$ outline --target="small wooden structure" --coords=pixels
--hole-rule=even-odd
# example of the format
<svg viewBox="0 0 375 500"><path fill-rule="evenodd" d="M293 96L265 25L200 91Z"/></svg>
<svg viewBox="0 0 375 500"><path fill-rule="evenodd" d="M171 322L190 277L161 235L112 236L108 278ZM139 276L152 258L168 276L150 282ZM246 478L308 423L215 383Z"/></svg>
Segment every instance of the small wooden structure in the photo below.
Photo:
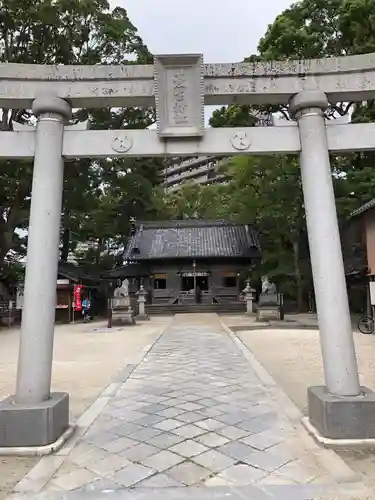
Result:
<svg viewBox="0 0 375 500"><path fill-rule="evenodd" d="M56 322L67 323L76 319L81 319L81 312L74 312L73 307L75 286L82 285L82 294L91 294L99 288L99 280L96 280L83 271L82 269L75 265L66 263L59 263L57 280L56 283L56 311L55 316ZM16 308L22 315L23 303L23 282L17 286L17 293Z"/></svg>
<svg viewBox="0 0 375 500"><path fill-rule="evenodd" d="M92 296L99 288L100 284L99 280L88 274L78 266L67 263L59 263L57 286L56 313L56 322L68 322L77 319L81 319L81 312L79 311L73 312L74 292L76 286L81 284L81 298L88 296L93 303Z"/></svg>

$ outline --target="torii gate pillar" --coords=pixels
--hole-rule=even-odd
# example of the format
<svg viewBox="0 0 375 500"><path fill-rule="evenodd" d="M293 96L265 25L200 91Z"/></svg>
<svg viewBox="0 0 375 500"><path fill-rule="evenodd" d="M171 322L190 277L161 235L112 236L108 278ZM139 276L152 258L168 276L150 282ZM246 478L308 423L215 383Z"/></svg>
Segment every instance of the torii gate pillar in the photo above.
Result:
<svg viewBox="0 0 375 500"><path fill-rule="evenodd" d="M309 420L306 426L323 441L327 438L332 440L374 438L375 434L375 423L373 417L375 406L375 396L373 392L360 386L349 306L340 239L324 118L324 111L328 106L327 96L321 90L309 90L295 95L290 102L290 111L298 122L301 145L300 163L313 279L316 299L320 339L326 386L322 387L308 387Z"/></svg>
<svg viewBox="0 0 375 500"><path fill-rule="evenodd" d="M64 163L62 157L62 150L64 126L71 115L71 106L63 99L48 96L37 98L33 104L33 111L37 119L36 146L33 175L27 256L24 303L19 350L17 384L16 395L6 399L0 403L0 447L24 447L47 446L58 440L69 429L69 396L65 393L50 393L52 364L56 297L56 282L59 254L60 223L61 217Z"/></svg>

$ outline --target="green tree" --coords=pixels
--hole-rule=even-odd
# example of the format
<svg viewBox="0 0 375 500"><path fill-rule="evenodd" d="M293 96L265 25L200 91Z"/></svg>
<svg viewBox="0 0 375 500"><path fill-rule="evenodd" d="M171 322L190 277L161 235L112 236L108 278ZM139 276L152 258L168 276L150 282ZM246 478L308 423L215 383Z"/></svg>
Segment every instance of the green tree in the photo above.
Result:
<svg viewBox="0 0 375 500"><path fill-rule="evenodd" d="M122 64L147 63L151 61L151 55L139 36L125 9L118 7L112 10L106 0L7 0L2 0L0 4L0 62L52 64ZM102 180L98 173L103 174L108 166L108 162L95 162L87 160L78 160L67 163L65 171L63 206L63 256L66 257L71 245L69 235L72 231L85 233L89 232L85 227L90 213L105 196L111 196L109 187L104 193L101 187ZM0 166L0 270L9 251L18 244L17 228L27 228L28 220L32 167L31 161L1 161ZM92 128L145 128L155 120L153 109L125 108L118 110L79 110L74 117L75 121L89 119ZM27 110L12 110L2 109L1 130L12 130L13 121L28 122L31 113ZM139 167L139 160L130 164L124 160L121 167L120 161L116 163L117 170L129 173ZM155 176L159 165L148 165L147 174ZM118 178L112 177L113 182L118 182Z"/></svg>
<svg viewBox="0 0 375 500"><path fill-rule="evenodd" d="M306 250L306 232L304 216L302 205L302 189L298 164L295 157L289 156L268 157L264 156L258 157L234 157L229 164L231 172L231 181L226 188L228 217L238 222L255 224L260 232L263 255L260 271L279 283L282 291L297 298L297 304L300 311L304 308L305 300L310 282L310 274L305 266Z"/></svg>
<svg viewBox="0 0 375 500"><path fill-rule="evenodd" d="M107 258L110 253L116 253L126 242L129 232L131 218L152 219L157 217L158 209L154 195L154 189L159 179L151 169L156 165L150 160L146 160L144 164L140 159L106 159L90 169L94 178L90 183L92 188L88 191L89 200L85 199L80 207L76 207L69 222L76 239L69 238L69 251L74 250L78 242L87 241L96 241L96 252L90 250L79 257L79 262L96 266L105 266L114 261Z"/></svg>
<svg viewBox="0 0 375 500"><path fill-rule="evenodd" d="M211 118L209 122L210 126L215 128L220 127L239 127L244 126L248 127L255 126L258 121L254 114L254 108L248 105L231 105L227 107L222 107L219 109L214 111Z"/></svg>
<svg viewBox="0 0 375 500"><path fill-rule="evenodd" d="M340 17L343 5L346 1L340 0L304 0L292 4L288 9L282 12L268 28L258 45L261 60L303 59L345 55L348 50L348 42L343 35L340 26Z"/></svg>
<svg viewBox="0 0 375 500"><path fill-rule="evenodd" d="M264 36L259 42L258 49L261 59L292 59L316 57L324 57L361 54L375 51L375 0L304 0L294 4L279 15L268 28ZM331 159L333 170L336 174L336 196L340 216L347 217L351 210L368 201L374 196L375 174L372 167L375 160L375 154L368 153L349 154L344 157ZM375 108L374 101L359 103L332 103L327 116L351 114L352 122L367 122L375 120Z"/></svg>
<svg viewBox="0 0 375 500"><path fill-rule="evenodd" d="M262 234L264 255L263 269L271 275L284 275L283 282L295 284L299 305L310 282L310 274L302 195L296 158L259 158L253 159L239 158L232 161L233 179L230 186L233 191L230 208L236 217L241 217L245 220L256 220ZM258 45L258 54L247 57L245 61L250 63L265 60L283 60L317 58L358 54L375 51L375 0L301 0L282 12L268 28ZM331 158L332 169L337 203L340 219L345 220L351 211L374 196L375 176L373 168L375 157L374 153L360 153ZM264 112L281 112L285 118L290 119L287 106L272 106L254 107L233 105L216 111L211 120L211 126L252 126L254 122L254 113L260 110ZM363 122L375 120L375 107L373 102L360 103L331 103L327 115L328 119L351 113L352 121ZM265 183L259 183L259 174L264 179ZM294 193L289 199L286 193ZM246 180L247 173L251 178Z"/></svg>
<svg viewBox="0 0 375 500"><path fill-rule="evenodd" d="M167 193L164 198L164 206L161 211L166 218L173 219L214 219L226 216L228 210L226 209L228 201L226 194L226 187L219 184L215 185L202 185L193 181L186 181L178 190Z"/></svg>

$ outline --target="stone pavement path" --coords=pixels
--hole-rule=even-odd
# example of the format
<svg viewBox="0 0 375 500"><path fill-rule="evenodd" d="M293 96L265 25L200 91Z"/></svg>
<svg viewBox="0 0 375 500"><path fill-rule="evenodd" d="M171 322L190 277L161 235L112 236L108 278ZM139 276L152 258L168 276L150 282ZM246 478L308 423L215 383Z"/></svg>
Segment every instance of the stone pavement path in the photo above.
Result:
<svg viewBox="0 0 375 500"><path fill-rule="evenodd" d="M24 493L39 492L36 498L61 499L100 498L131 499L151 493L154 498L226 498L279 499L298 500L320 498L321 492L351 490L349 483L342 488L305 445L295 427L266 386L261 382L251 364L237 344L219 325L214 316L210 322L189 321L189 317L184 315L183 320L176 319L117 391L86 433L68 455L64 454L64 448L58 455L43 458L38 477L35 470L15 489Z"/></svg>

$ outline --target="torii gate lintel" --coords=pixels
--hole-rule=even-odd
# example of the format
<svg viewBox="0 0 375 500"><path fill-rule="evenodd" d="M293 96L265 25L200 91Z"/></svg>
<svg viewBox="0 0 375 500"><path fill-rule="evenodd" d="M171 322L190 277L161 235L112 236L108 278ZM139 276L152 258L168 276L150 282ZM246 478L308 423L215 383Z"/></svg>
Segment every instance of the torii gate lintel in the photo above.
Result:
<svg viewBox="0 0 375 500"><path fill-rule="evenodd" d="M156 130L86 130L86 123L64 126L62 153L63 159L86 158L127 157L162 157L219 155L226 156L249 155L298 154L302 151L298 128L295 122L289 122L287 126L281 126L276 122L274 126L266 127L206 129L202 138L162 140ZM375 123L335 124L336 120L325 121L328 149L331 153L340 154L357 151L362 152L375 150ZM0 132L0 158L14 159L33 158L35 152L36 128L24 125L17 125L14 132Z"/></svg>

